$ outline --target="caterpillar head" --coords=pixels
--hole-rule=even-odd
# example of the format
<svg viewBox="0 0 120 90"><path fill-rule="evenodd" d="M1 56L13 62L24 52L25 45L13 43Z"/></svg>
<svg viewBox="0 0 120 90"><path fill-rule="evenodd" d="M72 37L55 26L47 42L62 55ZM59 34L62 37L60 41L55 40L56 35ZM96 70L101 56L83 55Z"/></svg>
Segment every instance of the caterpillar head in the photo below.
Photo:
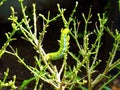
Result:
<svg viewBox="0 0 120 90"><path fill-rule="evenodd" d="M61 29L62 34L68 34L69 33L69 29L67 28L63 29Z"/></svg>

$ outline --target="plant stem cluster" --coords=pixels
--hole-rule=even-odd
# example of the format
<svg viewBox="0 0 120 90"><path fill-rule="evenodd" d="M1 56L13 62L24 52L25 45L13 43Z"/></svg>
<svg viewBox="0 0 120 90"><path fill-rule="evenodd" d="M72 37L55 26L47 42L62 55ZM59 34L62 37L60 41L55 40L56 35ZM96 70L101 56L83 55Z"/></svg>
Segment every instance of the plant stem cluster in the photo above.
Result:
<svg viewBox="0 0 120 90"><path fill-rule="evenodd" d="M23 5L23 0L19 0L21 6L22 14L23 12L23 17L21 21L18 21L18 17L15 14L14 8L12 7L11 6L12 14L9 18L12 22L13 31L9 34L6 34L7 38L6 42L0 50L0 58L4 52L8 53L17 57L19 63L23 64L33 75L34 76L29 79L24 81L19 89L22 90L32 81L35 80L35 83L34 90L38 90L42 89L42 82L39 86L40 80L42 80L48 83L53 86L56 90L66 90L64 89L72 90L76 87L82 90L93 90L94 87L100 82L104 79L108 79L108 82L103 83L103 84L99 90L103 89L110 81L117 77L120 73L116 74L114 77L106 76L108 73L110 71L120 64L120 59L114 61L115 56L117 51L118 51L120 42L120 35L118 31L116 29L116 33L114 34L105 26L107 19L104 13L102 17L98 14L99 24L99 26L96 25L96 29L91 32L88 31L88 26L91 22L91 16L92 18L91 9L86 17L83 13L82 15L85 22L85 24L83 36L83 43L81 44L79 40L79 34L80 34L78 30L79 24L77 21L76 17L74 15L75 13L78 5L77 1L75 7L72 12L72 13L67 20L64 15L65 9L61 9L59 3L58 6L57 4L59 13L54 17L52 19L50 16L50 12L48 12L48 14L47 19L43 14L39 14L39 17L42 17L44 23L43 24L43 30L40 32L38 32L37 27L36 5L34 3L33 6L33 25L30 24L31 19L26 13L26 11L27 7ZM75 41L78 48L78 55L75 55L72 51L68 50L65 55L63 59L63 62L59 71L57 65L53 65L51 61L47 61L45 57L46 53L43 47L42 43L47 32L47 28L49 27L50 23L55 21L59 18L61 18L63 22L64 26L64 28L70 28L70 30L71 39L72 37ZM12 38L16 31L18 31L22 32L23 36L22 38L29 42L33 45L34 50L36 51L38 55L34 56L35 61L36 63L35 67L30 66L26 64L23 58L22 58L18 55L19 51L17 49L15 50L11 47L12 51L7 51L6 48L13 39ZM94 75L98 72L96 68L100 63L103 63L98 58L99 51L101 47L102 43L101 39L104 34L105 29L106 30L111 34L111 35L114 39L113 49L110 51L109 58L110 59L106 60L106 65L104 71L100 73L93 78ZM74 66L72 67L67 64L67 60L69 60L68 55L70 55L72 59L76 62ZM92 34L96 35L96 39L95 39L94 43L90 44L89 40L91 35L94 35ZM81 73L83 72L81 68L85 68L86 75L82 76ZM70 26L72 23L73 27ZM6 75L5 78L6 80Z"/></svg>

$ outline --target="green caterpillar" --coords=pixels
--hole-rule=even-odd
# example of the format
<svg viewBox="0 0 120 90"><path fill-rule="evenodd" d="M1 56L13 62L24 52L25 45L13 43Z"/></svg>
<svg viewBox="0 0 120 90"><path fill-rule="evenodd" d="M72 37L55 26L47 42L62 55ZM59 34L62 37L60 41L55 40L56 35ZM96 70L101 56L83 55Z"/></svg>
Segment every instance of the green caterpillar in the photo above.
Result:
<svg viewBox="0 0 120 90"><path fill-rule="evenodd" d="M63 29L61 29L60 43L60 46L58 51L56 52L52 52L47 54L45 58L47 59L45 60L57 60L63 58L65 53L66 53L67 50L69 46L69 42L70 38L69 33L70 30L67 28Z"/></svg>

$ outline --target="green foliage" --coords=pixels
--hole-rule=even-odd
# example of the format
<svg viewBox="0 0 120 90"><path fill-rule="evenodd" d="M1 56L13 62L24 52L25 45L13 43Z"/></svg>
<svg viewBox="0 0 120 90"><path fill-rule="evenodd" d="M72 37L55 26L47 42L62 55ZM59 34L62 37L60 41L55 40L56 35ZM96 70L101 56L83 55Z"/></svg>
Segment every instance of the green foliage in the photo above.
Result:
<svg viewBox="0 0 120 90"><path fill-rule="evenodd" d="M7 87L11 87L12 90L14 90L18 87L15 86L16 76L13 76L13 80L7 81L8 73L9 73L9 69L8 68L6 72L4 72L4 75L3 80L0 80L0 90L1 90ZM7 47L10 43L11 41L15 40L13 37L17 30L18 29L14 28L14 24L12 24L13 29L12 32L10 32L6 33L7 40L4 44L0 50L0 59L5 52ZM4 0L0 1L0 6L4 5L2 4L7 0Z"/></svg>
<svg viewBox="0 0 120 90"><path fill-rule="evenodd" d="M17 26L15 24L13 20L12 27L13 28L12 32L10 32L6 33L7 40L4 44L0 50L0 59L5 52L7 47L11 41L15 40L15 38L12 38L14 35L18 30ZM14 14L12 13L11 17L15 17L10 19L14 20L12 19L14 19L18 20L17 19ZM13 8L12 9L11 8L12 12L15 12ZM4 3L2 2L6 0L2 0L1 3Z"/></svg>
<svg viewBox="0 0 120 90"><path fill-rule="evenodd" d="M4 0L0 1L0 6L4 5L2 4L7 0Z"/></svg>
<svg viewBox="0 0 120 90"><path fill-rule="evenodd" d="M88 31L88 26L91 22L91 16L92 18L91 9L86 17L83 13L82 15L85 22L84 32L82 36L83 40L83 44L82 45L79 41L79 37L81 37L81 35L78 31L78 25L76 17L74 17L74 14L78 5L77 1L75 7L67 21L64 15L65 9L61 9L59 3L58 6L57 4L59 13L54 17L50 19L50 12L48 12L48 14L47 19L44 15L40 14L39 15L40 18L41 16L44 22L43 29L41 32L38 32L36 23L37 21L36 10L36 6L37 5L33 4L33 25L30 24L30 20L31 20L28 15L27 16L25 12L27 8L23 4L23 0L19 0L22 9L23 17L21 21L18 21L18 17L16 15L15 17L15 12L13 7L11 7L12 13L12 14L9 19L10 20L12 21L13 32L9 33L11 34L6 34L7 38L7 42L6 43L0 51L0 55L2 56L3 52L9 53L17 58L19 63L23 64L33 75L34 76L27 80L23 81L22 86L21 84L20 90L24 90L24 89L31 81L35 80L35 83L34 90L40 90L42 87L43 82L39 85L40 80L42 80L47 83L51 85L57 90L63 90L67 89L70 90L74 90L75 86L83 90L91 90L100 82L104 79L108 79L108 82L103 83L99 90L101 90L107 88L106 90L110 89L107 86L111 80L112 80L117 77L120 73L116 74L114 77L108 76L107 77L108 72L115 68L116 66L120 65L120 59L113 61L117 51L119 50L120 39L120 35L118 31L116 29L116 33L112 33L109 28L106 28L105 25L107 21L107 19L104 13L101 17L98 13L99 25L98 27L96 24L96 29L92 32ZM69 50L66 51L64 56L62 65L61 65L60 69L55 65L53 65L51 61L45 58L47 54L46 54L42 44L43 40L44 42L44 37L47 32L47 28L49 27L50 23L55 21L59 18L61 18L63 22L64 26L63 28L67 28L70 29L70 33L69 31L70 37L74 39L78 48L78 54L76 54ZM35 67L27 65L24 60L24 59L19 56L19 51L16 49L15 51L11 46L11 51L6 51L5 49L9 44L9 42L13 40L12 37L16 31L21 31L24 39L32 44L34 49L38 55L34 56L35 62L36 62L36 66ZM99 72L97 72L96 67L102 62L98 58L99 51L102 44L102 43L101 39L104 34L105 29L109 33L110 33L114 40L113 48L110 52L110 54L105 67L104 71L99 73L98 75L94 75ZM69 61L68 54L70 55L75 62L75 65L72 67L67 64L68 59ZM89 42L90 36L94 34L96 37L95 41L91 44ZM86 73L83 77L82 75L83 71L83 67L85 69ZM65 39L67 40L67 37L62 37L62 40ZM64 48L63 44L62 46L62 50ZM62 45L63 43L65 41L62 41ZM5 81L1 81L1 83L4 82ZM72 27L69 25L73 25ZM4 78L6 79L6 75Z"/></svg>
<svg viewBox="0 0 120 90"><path fill-rule="evenodd" d="M12 24L13 29L11 33L9 32L10 33L6 33L7 40L4 44L0 50L0 59L2 56L5 52L7 47L11 41L15 40L15 38L12 38L18 29L14 28L14 24Z"/></svg>
<svg viewBox="0 0 120 90"><path fill-rule="evenodd" d="M34 77L29 79L23 81L23 82L20 87L20 90L24 90L24 89L29 83L35 79Z"/></svg>
<svg viewBox="0 0 120 90"><path fill-rule="evenodd" d="M11 87L12 90L16 90L17 87L15 86L16 76L13 76L13 80L7 81L8 73L9 73L9 69L8 68L6 72L4 72L4 76L3 80L0 80L0 90L2 90L6 87Z"/></svg>

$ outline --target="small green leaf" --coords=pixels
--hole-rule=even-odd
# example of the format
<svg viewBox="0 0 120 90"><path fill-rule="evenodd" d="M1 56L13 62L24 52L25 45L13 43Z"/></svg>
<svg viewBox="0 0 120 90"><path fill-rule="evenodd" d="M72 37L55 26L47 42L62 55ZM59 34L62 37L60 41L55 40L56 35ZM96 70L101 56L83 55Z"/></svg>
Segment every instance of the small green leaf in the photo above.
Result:
<svg viewBox="0 0 120 90"><path fill-rule="evenodd" d="M29 83L35 79L35 77L28 79L23 81L22 85L20 86L20 90L24 90L24 89Z"/></svg>
<svg viewBox="0 0 120 90"><path fill-rule="evenodd" d="M104 90L112 90L107 86L106 87L105 85Z"/></svg>

